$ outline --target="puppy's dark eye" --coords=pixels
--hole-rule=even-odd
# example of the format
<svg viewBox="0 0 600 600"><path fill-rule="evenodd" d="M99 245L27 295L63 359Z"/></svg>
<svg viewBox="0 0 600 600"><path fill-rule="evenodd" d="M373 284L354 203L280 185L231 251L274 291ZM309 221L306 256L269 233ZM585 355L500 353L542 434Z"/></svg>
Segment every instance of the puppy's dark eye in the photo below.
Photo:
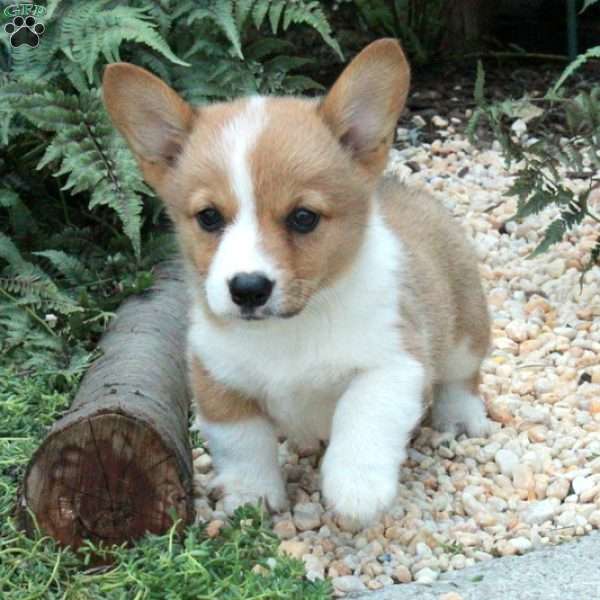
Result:
<svg viewBox="0 0 600 600"><path fill-rule="evenodd" d="M223 228L224 223L224 219L220 212L213 208L207 208L197 214L197 220L200 226L207 232L214 232Z"/></svg>
<svg viewBox="0 0 600 600"><path fill-rule="evenodd" d="M317 226L321 216L312 211L305 208L297 208L287 218L286 223L289 228L299 233L308 233L314 230Z"/></svg>

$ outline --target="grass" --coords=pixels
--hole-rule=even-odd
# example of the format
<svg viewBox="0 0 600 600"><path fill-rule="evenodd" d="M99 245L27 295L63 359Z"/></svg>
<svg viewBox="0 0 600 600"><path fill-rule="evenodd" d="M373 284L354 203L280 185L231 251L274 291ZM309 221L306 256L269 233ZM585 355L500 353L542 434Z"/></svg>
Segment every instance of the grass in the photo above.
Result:
<svg viewBox="0 0 600 600"><path fill-rule="evenodd" d="M458 542L452 542L447 544L440 544L440 548L441 547L445 553L452 555L464 554L465 550L464 546Z"/></svg>
<svg viewBox="0 0 600 600"><path fill-rule="evenodd" d="M295 599L320 600L331 597L329 582L310 582L305 579L303 564L298 560L277 555L277 539L270 530L267 517L254 507L247 506L238 510L229 524L216 539L207 538L202 526L192 526L181 536L174 529L161 536L148 535L131 547L100 548L88 545L76 552L59 547L50 539L39 534L30 539L18 530L12 516L17 490L29 458L54 420L70 405L81 374L59 377L51 370L21 373L13 366L0 364L0 596L3 600L54 599L82 600L101 599L244 599ZM96 566L98 555L108 566Z"/></svg>

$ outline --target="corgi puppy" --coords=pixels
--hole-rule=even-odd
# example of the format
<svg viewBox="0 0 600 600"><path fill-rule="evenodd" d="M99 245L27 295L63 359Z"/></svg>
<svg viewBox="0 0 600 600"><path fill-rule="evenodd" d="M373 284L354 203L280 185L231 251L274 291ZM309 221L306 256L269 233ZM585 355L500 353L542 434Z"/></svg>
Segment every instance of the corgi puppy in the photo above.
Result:
<svg viewBox="0 0 600 600"><path fill-rule="evenodd" d="M277 456L279 431L306 447L329 441L321 466L323 496L336 513L366 524L391 505L397 493L399 467L404 461L412 433L430 408L434 428L479 437L489 432L485 409L477 393L480 365L489 345L489 317L474 255L458 225L434 198L381 176L409 88L410 68L398 42L383 38L369 45L350 63L325 97L317 101L291 97L255 96L193 108L161 80L141 68L123 62L107 66L103 82L104 101L113 122L132 148L145 178L163 200L175 227L186 269L191 301L188 360L191 385L217 473L215 483L227 494L244 502L262 498L274 511L286 508L287 498Z"/></svg>

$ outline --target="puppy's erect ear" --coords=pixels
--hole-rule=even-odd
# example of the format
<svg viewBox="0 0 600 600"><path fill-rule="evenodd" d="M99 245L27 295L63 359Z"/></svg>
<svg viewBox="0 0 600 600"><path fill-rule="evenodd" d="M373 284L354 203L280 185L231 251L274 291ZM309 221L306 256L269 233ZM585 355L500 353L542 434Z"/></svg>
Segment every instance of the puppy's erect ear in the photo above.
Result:
<svg viewBox="0 0 600 600"><path fill-rule="evenodd" d="M181 150L192 124L194 111L177 93L161 80L144 69L128 63L114 63L106 67L103 77L103 99L108 112L114 124L127 141L138 161L148 183L156 188L160 183L165 173L174 162Z"/></svg>
<svg viewBox="0 0 600 600"><path fill-rule="evenodd" d="M378 176L385 166L389 148L393 140L396 123L406 101L410 82L410 67L399 44L395 39L387 38L373 42L359 53L339 77L328 94L319 106L319 112L334 134L371 176Z"/></svg>

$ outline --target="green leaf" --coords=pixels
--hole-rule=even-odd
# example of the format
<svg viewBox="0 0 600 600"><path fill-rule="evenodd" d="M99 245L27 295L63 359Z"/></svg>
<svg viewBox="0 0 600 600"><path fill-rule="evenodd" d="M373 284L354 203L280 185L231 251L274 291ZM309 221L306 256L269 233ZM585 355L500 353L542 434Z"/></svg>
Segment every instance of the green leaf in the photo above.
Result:
<svg viewBox="0 0 600 600"><path fill-rule="evenodd" d="M214 21L221 29L234 48L237 55L240 59L244 58L241 45L240 33L235 20L233 12L233 4L232 0L221 0L213 4L212 12Z"/></svg>
<svg viewBox="0 0 600 600"><path fill-rule="evenodd" d="M253 21L256 29L260 29L262 26L267 15L269 10L270 0L259 0L254 7L252 14Z"/></svg>
<svg viewBox="0 0 600 600"><path fill-rule="evenodd" d="M109 62L120 60L119 50L123 41L132 41L148 46L175 64L191 66L176 56L162 37L157 31L157 26L149 12L149 7L141 8L119 5L111 8L105 7L106 0L93 0L95 1L77 3L61 20L61 47L64 52L69 54L75 62L79 63L87 75L89 82L93 82L93 73L100 54Z"/></svg>
<svg viewBox="0 0 600 600"><path fill-rule="evenodd" d="M276 53L283 53L293 49L294 47L292 43L283 39L268 37L263 37L246 47L245 53L247 58L259 61L266 57Z"/></svg>
<svg viewBox="0 0 600 600"><path fill-rule="evenodd" d="M567 79L577 70L591 58L600 58L600 46L596 46L591 48L590 48L583 54L581 54L566 67L560 77L548 93L546 97L551 97L557 93Z"/></svg>
<svg viewBox="0 0 600 600"><path fill-rule="evenodd" d="M543 190L537 189L526 202L520 203L515 218L520 219L529 216L533 214L537 214L553 203L553 196Z"/></svg>
<svg viewBox="0 0 600 600"><path fill-rule="evenodd" d="M48 259L54 268L56 268L66 279L69 283L76 284L81 284L91 278L90 272L79 259L60 250L47 250L43 251L37 251L32 254L43 257Z"/></svg>
<svg viewBox="0 0 600 600"><path fill-rule="evenodd" d="M238 31L242 31L249 15L254 5L256 0L236 0L235 5L235 10L236 26Z"/></svg>
<svg viewBox="0 0 600 600"><path fill-rule="evenodd" d="M9 263L17 271L24 268L28 263L24 260L15 244L8 236L1 232L0 233L0 258Z"/></svg>
<svg viewBox="0 0 600 600"><path fill-rule="evenodd" d="M121 137L117 135L108 119L97 92L69 95L59 91L36 93L24 99L20 112L41 129L55 133L37 165L37 170L44 170L51 165L54 177L67 177L62 189L69 190L74 194L86 191L90 193L90 210L100 205L110 206L120 217L124 230L131 242L135 252L139 257L142 199L141 194L150 193L143 182L136 162Z"/></svg>
<svg viewBox="0 0 600 600"><path fill-rule="evenodd" d="M549 249L550 246L561 241L566 231L566 226L563 220L559 218L551 223L546 230L544 238L531 254L527 258L532 258L538 256Z"/></svg>
<svg viewBox="0 0 600 600"><path fill-rule="evenodd" d="M281 16L286 4L286 0L272 0L269 10L269 19L271 27L272 33L275 34L277 33Z"/></svg>
<svg viewBox="0 0 600 600"><path fill-rule="evenodd" d="M580 14L581 14L587 10L588 8L594 4L595 4L600 1L600 0L584 0L583 6L579 13Z"/></svg>
<svg viewBox="0 0 600 600"><path fill-rule="evenodd" d="M16 238L22 237L36 229L36 222L29 208L23 202L18 194L12 190L4 188L0 188L0 207L6 208L8 211L10 223Z"/></svg>

